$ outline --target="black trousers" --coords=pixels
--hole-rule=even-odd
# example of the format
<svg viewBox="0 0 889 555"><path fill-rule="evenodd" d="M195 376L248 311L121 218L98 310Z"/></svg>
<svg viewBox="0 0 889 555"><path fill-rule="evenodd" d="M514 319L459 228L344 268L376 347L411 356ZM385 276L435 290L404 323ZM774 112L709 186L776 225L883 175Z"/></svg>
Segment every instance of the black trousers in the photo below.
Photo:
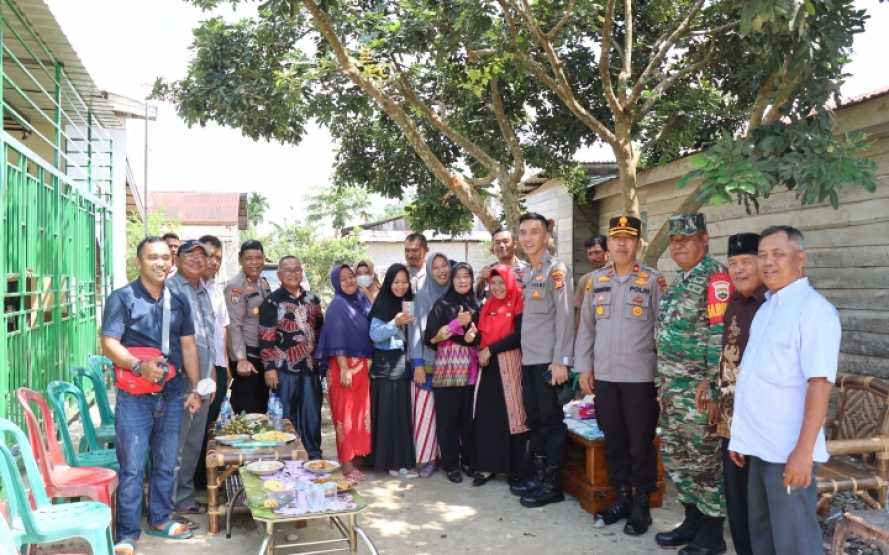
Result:
<svg viewBox="0 0 889 555"><path fill-rule="evenodd" d="M733 544L738 555L752 555L752 550L749 525L747 494L748 483L749 465L747 464L740 468L730 459L728 449L729 439L723 439L723 463L724 485L727 512Z"/></svg>
<svg viewBox="0 0 889 555"><path fill-rule="evenodd" d="M549 363L538 365L523 365L523 398L527 416L526 422L530 430L530 446L532 455L541 455L546 457L548 466L561 468L564 462L567 439L567 429L564 423L564 413L557 396L558 388L552 386L547 378Z"/></svg>
<svg viewBox="0 0 889 555"><path fill-rule="evenodd" d="M282 405L284 418L289 419L300 436L304 447L310 460L322 458L321 441L321 419L322 389L320 375L316 372L304 372L296 373L280 370L278 374L278 392Z"/></svg>
<svg viewBox="0 0 889 555"><path fill-rule="evenodd" d="M228 386L228 382L227 369L222 366L215 366L216 393L214 398L208 409L207 429L213 428L221 410L221 405L227 392ZM194 481L196 490L205 489L207 484L206 475L206 467L205 462L206 456L207 438L208 434L206 431L200 456L196 467Z"/></svg>
<svg viewBox="0 0 889 555"><path fill-rule="evenodd" d="M247 359L256 369L258 373L245 376L240 376L237 372L237 360L230 361L230 368L233 379L231 390L230 403L235 415L242 413L266 413L269 393L268 388L265 383L263 366L259 356L259 349L248 347L247 354Z"/></svg>
<svg viewBox="0 0 889 555"><path fill-rule="evenodd" d="M443 387L433 388L436 413L436 432L441 454L441 461L443 469L447 472L458 469L460 465L471 466L471 453L473 422L472 418L474 390L474 386L462 386L460 387Z"/></svg>
<svg viewBox="0 0 889 555"><path fill-rule="evenodd" d="M606 464L610 483L616 488L630 486L642 492L655 491L657 484L657 452L654 441L659 409L655 388L653 382L631 383L596 381L596 392L595 401L598 423L604 434Z"/></svg>

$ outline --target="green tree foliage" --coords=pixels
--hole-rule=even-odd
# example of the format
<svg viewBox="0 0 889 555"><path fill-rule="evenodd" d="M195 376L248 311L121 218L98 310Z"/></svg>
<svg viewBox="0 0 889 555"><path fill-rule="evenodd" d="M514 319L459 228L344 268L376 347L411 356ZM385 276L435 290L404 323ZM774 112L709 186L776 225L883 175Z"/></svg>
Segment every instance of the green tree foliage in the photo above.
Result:
<svg viewBox="0 0 889 555"><path fill-rule="evenodd" d="M307 208L309 219L329 220L337 235L347 225L359 223L355 221L356 217L363 223L373 218L370 195L366 189L354 186L333 186L321 188L318 192L307 197L308 204Z"/></svg>
<svg viewBox="0 0 889 555"><path fill-rule="evenodd" d="M257 192L251 192L247 198L247 213L248 225L255 229L259 224L263 222L264 216L269 207L268 199L263 195Z"/></svg>
<svg viewBox="0 0 889 555"><path fill-rule="evenodd" d="M126 233L127 247L127 263L126 267L127 279L132 282L139 276L139 265L136 259L136 248L138 244L145 236L145 229L143 221L138 217L130 216L127 221ZM163 209L154 209L148 215L148 234L152 236L160 236L168 232L178 233L180 224L179 220L169 218Z"/></svg>

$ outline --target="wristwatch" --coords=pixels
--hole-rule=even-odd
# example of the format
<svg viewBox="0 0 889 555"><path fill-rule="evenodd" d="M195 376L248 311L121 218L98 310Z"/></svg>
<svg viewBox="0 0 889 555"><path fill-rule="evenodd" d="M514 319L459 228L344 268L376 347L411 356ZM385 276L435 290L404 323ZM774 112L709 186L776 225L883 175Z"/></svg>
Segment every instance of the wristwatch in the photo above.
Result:
<svg viewBox="0 0 889 555"><path fill-rule="evenodd" d="M141 360L138 360L132 365L131 372L137 376L141 376Z"/></svg>

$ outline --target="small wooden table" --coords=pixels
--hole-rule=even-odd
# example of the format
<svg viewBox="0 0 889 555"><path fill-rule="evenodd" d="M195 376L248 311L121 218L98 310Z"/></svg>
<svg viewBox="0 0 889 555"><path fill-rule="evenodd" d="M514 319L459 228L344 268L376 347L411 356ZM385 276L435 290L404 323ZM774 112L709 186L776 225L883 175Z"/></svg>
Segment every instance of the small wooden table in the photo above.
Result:
<svg viewBox="0 0 889 555"><path fill-rule="evenodd" d="M884 510L857 510L845 513L842 520L836 526L833 537L831 553L835 555L843 555L845 551L845 545L847 538L851 536L876 545L880 548L883 553L889 553L889 514Z"/></svg>
<svg viewBox="0 0 889 555"><path fill-rule="evenodd" d="M226 506L220 502L219 488L225 488L227 483L238 480L235 474L242 465L258 460L305 460L307 456L306 452L297 446L298 438L293 442L269 448L242 449L220 444L215 441L215 435L212 431L208 440L206 459L208 499L208 530L210 534L216 534L220 532L220 518L226 516ZM297 435L291 422L287 419L282 419L283 431ZM233 492L229 491L229 505L234 504Z"/></svg>
<svg viewBox="0 0 889 555"><path fill-rule="evenodd" d="M608 480L604 449L604 439L591 440L569 430L565 464L562 473L563 488L567 492L577 498L583 508L592 515L604 511L614 502L615 492ZM660 440L657 436L654 443L658 451L657 460L657 489L650 495L650 507L655 508L662 506L665 489L664 470L660 450Z"/></svg>

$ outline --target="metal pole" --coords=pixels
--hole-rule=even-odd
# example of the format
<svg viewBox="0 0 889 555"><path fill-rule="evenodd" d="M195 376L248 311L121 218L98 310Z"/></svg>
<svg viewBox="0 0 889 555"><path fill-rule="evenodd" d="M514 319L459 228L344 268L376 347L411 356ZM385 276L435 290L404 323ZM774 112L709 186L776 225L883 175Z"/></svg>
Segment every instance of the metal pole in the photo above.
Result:
<svg viewBox="0 0 889 555"><path fill-rule="evenodd" d="M144 166L143 187L144 225L144 236L148 236L149 232L148 213L149 213L148 196L148 155L149 145L148 141L149 135L149 107L148 103L144 103L145 116L144 137Z"/></svg>

